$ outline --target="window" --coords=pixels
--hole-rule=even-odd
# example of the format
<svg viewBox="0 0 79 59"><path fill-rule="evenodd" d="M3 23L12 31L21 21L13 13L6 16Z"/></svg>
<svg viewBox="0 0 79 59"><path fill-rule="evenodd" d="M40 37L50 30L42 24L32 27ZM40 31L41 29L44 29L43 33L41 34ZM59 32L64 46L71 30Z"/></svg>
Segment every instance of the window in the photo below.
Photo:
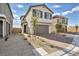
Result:
<svg viewBox="0 0 79 59"><path fill-rule="evenodd" d="M33 9L33 16L36 16L36 11L37 10Z"/></svg>
<svg viewBox="0 0 79 59"><path fill-rule="evenodd" d="M65 23L65 19L64 20L63 18L62 23Z"/></svg>
<svg viewBox="0 0 79 59"><path fill-rule="evenodd" d="M50 14L50 19L52 19L52 14Z"/></svg>
<svg viewBox="0 0 79 59"><path fill-rule="evenodd" d="M47 13L46 12L44 13L45 19L47 19Z"/></svg>
<svg viewBox="0 0 79 59"><path fill-rule="evenodd" d="M39 11L40 17L41 19L43 16L43 15L42 11Z"/></svg>
<svg viewBox="0 0 79 59"><path fill-rule="evenodd" d="M57 23L59 23L59 19L57 19Z"/></svg>
<svg viewBox="0 0 79 59"><path fill-rule="evenodd" d="M62 23L67 24L67 20L65 18L64 20L63 18Z"/></svg>
<svg viewBox="0 0 79 59"><path fill-rule="evenodd" d="M44 17L43 16L42 11L37 10L37 16L40 18Z"/></svg>
<svg viewBox="0 0 79 59"><path fill-rule="evenodd" d="M43 15L42 11L37 10L33 9L33 16L39 16L37 17L42 18L43 16Z"/></svg>
<svg viewBox="0 0 79 59"><path fill-rule="evenodd" d="M66 25L68 21L66 20L68 19L65 19L65 23Z"/></svg>
<svg viewBox="0 0 79 59"><path fill-rule="evenodd" d="M47 19L51 19L52 18L52 14L51 14L47 12L44 13L44 18Z"/></svg>

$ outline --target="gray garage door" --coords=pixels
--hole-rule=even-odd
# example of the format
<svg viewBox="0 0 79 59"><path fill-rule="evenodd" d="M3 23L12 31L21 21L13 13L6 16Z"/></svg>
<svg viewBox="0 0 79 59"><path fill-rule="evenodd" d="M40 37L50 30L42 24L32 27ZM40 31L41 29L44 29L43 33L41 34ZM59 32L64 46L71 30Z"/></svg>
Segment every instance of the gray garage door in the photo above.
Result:
<svg viewBox="0 0 79 59"><path fill-rule="evenodd" d="M0 37L4 36L3 35L3 23L4 22L0 21Z"/></svg>
<svg viewBox="0 0 79 59"><path fill-rule="evenodd" d="M47 25L39 25L35 30L35 34L47 34L49 30L49 26Z"/></svg>

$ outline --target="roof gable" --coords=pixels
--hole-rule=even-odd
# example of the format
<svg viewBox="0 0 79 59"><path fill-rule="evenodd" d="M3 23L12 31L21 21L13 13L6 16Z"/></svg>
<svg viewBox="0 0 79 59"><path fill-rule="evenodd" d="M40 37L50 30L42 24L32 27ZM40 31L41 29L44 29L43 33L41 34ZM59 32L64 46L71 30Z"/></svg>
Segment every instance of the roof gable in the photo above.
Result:
<svg viewBox="0 0 79 59"><path fill-rule="evenodd" d="M47 8L51 13L55 13L53 11L48 8L45 4L40 4L42 5L38 5L30 6L26 14L25 13L25 18L33 6L34 7L43 6Z"/></svg>

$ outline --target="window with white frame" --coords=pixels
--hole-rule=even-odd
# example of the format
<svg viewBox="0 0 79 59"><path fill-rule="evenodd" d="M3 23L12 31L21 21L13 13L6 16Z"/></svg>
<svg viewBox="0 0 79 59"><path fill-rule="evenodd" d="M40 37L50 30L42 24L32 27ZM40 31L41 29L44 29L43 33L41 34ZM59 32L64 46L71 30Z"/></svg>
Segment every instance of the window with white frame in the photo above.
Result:
<svg viewBox="0 0 79 59"><path fill-rule="evenodd" d="M52 18L52 14L51 14L47 12L44 13L44 18L47 19L51 19Z"/></svg>
<svg viewBox="0 0 79 59"><path fill-rule="evenodd" d="M39 16L37 17L42 18L43 16L43 12L35 9L33 9L33 16Z"/></svg>

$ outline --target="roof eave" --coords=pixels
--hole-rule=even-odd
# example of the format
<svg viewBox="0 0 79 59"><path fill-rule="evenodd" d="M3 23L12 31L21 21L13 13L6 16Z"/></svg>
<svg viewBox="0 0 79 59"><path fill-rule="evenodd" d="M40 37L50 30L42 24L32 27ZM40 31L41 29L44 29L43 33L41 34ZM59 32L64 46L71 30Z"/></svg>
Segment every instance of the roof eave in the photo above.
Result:
<svg viewBox="0 0 79 59"><path fill-rule="evenodd" d="M9 4L8 2L7 4L11 14L12 18L14 18Z"/></svg>

